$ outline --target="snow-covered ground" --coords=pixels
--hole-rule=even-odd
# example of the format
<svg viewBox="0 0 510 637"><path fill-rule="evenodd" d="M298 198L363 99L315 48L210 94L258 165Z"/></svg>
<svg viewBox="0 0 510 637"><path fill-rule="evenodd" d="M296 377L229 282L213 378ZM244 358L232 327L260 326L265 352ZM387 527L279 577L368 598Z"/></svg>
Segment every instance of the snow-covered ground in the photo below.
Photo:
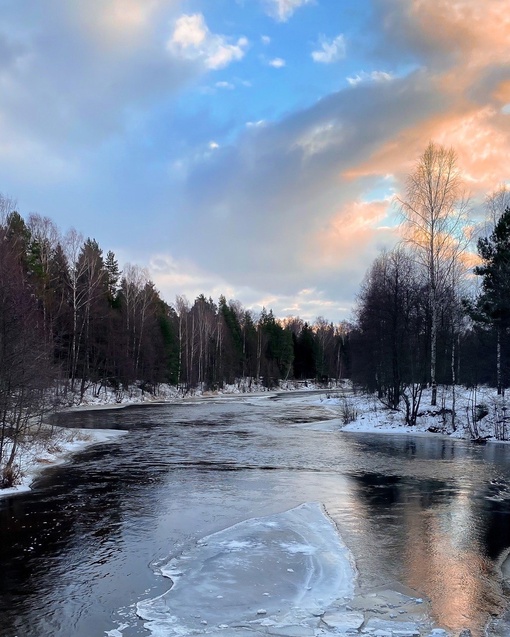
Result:
<svg viewBox="0 0 510 637"><path fill-rule="evenodd" d="M355 392L347 383L343 391L331 390L313 398L312 403L330 408L340 420L339 426L345 431L385 433L442 434L457 438L470 439L505 440L510 439L510 402L503 396L498 396L495 389L481 386L475 390L459 387L455 388L455 419L452 423L451 411L453 399L452 389L448 387L438 387L437 407L431 407L431 389L424 389L415 426L408 426L405 422L404 405L398 410L389 410L376 396Z"/></svg>
<svg viewBox="0 0 510 637"><path fill-rule="evenodd" d="M89 446L114 440L126 432L119 430L103 430L54 428L52 434L26 444L19 445L14 467L18 484L10 488L0 489L0 498L28 491L32 482L47 467L65 463L71 455ZM6 445L5 458L9 456L10 450L9 445Z"/></svg>

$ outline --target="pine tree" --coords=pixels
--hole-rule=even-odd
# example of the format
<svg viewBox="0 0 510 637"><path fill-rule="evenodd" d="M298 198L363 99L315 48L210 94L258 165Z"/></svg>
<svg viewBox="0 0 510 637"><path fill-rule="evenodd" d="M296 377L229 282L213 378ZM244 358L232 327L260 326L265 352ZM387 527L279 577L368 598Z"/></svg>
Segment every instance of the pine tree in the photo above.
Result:
<svg viewBox="0 0 510 637"><path fill-rule="evenodd" d="M510 207L507 207L496 224L494 229L489 237L479 239L477 246L478 252L483 264L473 269L476 275L483 277L482 290L470 312L473 319L478 322L489 325L496 331L497 339L497 384L498 394L501 394L506 381L503 377L503 358L506 352L506 339L510 325Z"/></svg>

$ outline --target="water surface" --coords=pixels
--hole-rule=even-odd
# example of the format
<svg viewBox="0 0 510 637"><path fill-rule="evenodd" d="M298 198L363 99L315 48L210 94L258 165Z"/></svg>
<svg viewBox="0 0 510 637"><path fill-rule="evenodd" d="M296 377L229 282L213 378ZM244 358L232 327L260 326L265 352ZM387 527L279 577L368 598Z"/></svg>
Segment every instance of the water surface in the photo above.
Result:
<svg viewBox="0 0 510 637"><path fill-rule="evenodd" d="M489 616L501 611L508 602L501 585L499 567L510 545L510 447L503 445L474 446L467 442L429 436L344 434L333 411L322 405L307 407L297 395L275 400L271 396L192 401L179 404L65 414L59 421L71 426L127 429L128 434L111 443L96 446L75 456L69 464L47 470L30 493L0 500L0 636L63 637L96 637L121 626L123 637L149 634L136 614L136 603L162 595L172 584L157 571L206 536L248 519L281 513L308 501L323 504L356 561L361 591L378 586L404 586L429 599L436 623L454 632L468 626L479 635Z"/></svg>

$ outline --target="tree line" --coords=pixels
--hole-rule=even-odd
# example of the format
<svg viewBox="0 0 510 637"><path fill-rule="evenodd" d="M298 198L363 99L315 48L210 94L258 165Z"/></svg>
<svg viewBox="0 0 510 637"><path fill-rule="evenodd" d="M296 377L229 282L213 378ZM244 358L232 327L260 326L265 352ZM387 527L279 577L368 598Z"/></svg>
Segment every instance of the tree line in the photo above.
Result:
<svg viewBox="0 0 510 637"><path fill-rule="evenodd" d="M445 404L438 405L437 384L446 385L452 389L452 404L448 406L451 425L455 428L455 387L460 384L470 387L487 384L498 388L498 394L503 394L510 381L510 192L504 185L486 198L486 221L477 227L469 217L470 205L453 150L430 143L408 178L404 194L397 201L401 215L400 231L403 239L394 250L382 253L369 268L357 299L355 329L350 333L353 380L378 396L391 409L403 409L407 424L415 424L424 388L431 388L431 406L445 410Z"/></svg>
<svg viewBox="0 0 510 637"><path fill-rule="evenodd" d="M23 219L11 199L0 197L0 461L9 442L19 440L33 422L59 403L82 397L91 387L98 395L105 387L122 393L135 383L145 391L155 393L160 383L176 385L183 394L197 390L220 389L225 384L276 386L281 379L337 379L344 375L348 361L345 324L334 325L320 318L311 325L296 317L280 321L269 308L256 315L238 302L221 296L217 302L201 294L192 302L179 295L172 306L163 300L145 269L129 263L121 269L113 251L104 252L95 239L82 237L74 228L63 236L49 218L34 213ZM11 463L17 448L9 446Z"/></svg>

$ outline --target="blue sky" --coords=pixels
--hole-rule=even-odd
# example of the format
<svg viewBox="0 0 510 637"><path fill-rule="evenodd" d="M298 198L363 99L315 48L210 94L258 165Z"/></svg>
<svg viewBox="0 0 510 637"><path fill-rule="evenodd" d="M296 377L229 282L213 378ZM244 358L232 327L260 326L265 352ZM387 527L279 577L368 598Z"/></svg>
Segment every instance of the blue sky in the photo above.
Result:
<svg viewBox="0 0 510 637"><path fill-rule="evenodd" d="M392 199L429 140L454 147L475 204L509 178L506 167L510 142L510 72L508 62L509 17L501 0L393 0L0 0L0 193L15 198L22 215L37 212L54 220L64 233L71 226L116 253L121 265L131 261L147 268L167 302L184 293L191 300L202 292L215 298L223 294L257 310L266 304L281 316L298 315L311 320L320 314L333 321L348 319L363 275L380 249L398 241Z"/></svg>

